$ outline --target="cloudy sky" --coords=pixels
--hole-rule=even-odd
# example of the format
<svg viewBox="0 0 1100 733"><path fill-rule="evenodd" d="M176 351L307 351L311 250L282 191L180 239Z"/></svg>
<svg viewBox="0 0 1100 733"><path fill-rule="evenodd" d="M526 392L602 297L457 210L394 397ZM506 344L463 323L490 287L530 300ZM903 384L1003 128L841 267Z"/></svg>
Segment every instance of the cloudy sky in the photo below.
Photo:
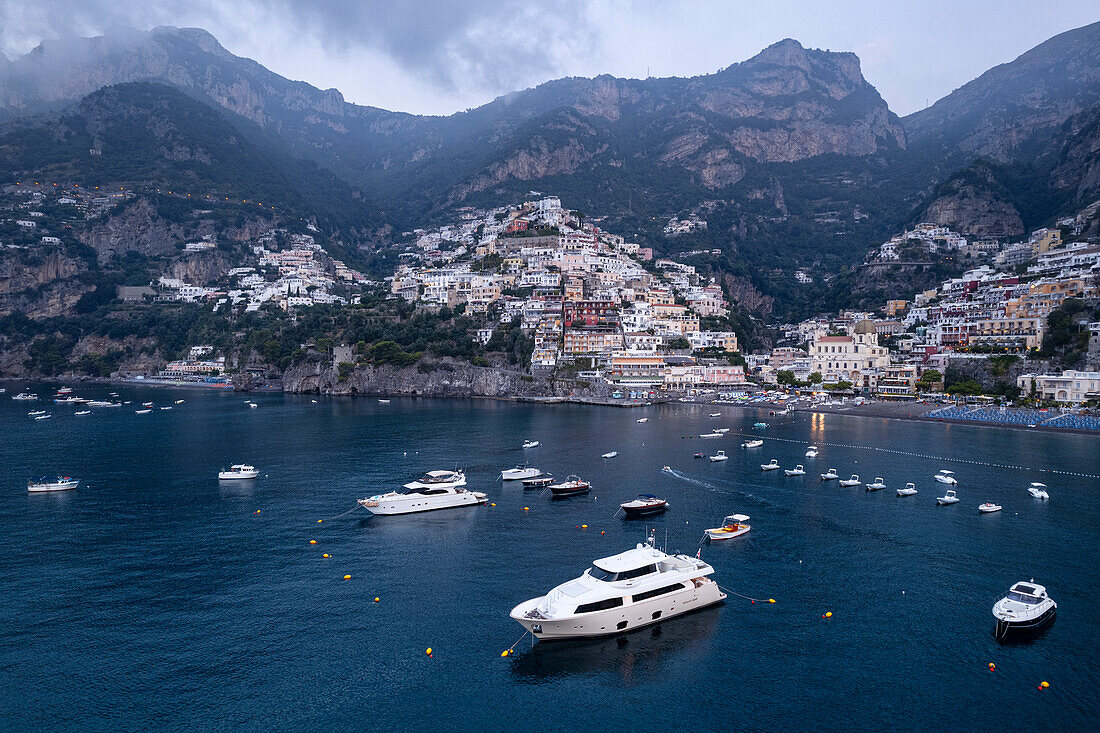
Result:
<svg viewBox="0 0 1100 733"><path fill-rule="evenodd" d="M277 73L322 87L338 87L349 101L409 112L445 114L483 103L501 94L564 75L681 76L708 73L751 56L776 40L791 36L809 47L854 51L861 57L865 76L877 87L894 111L903 115L926 105L994 65L1008 61L1050 36L1100 19L1096 0L852 0L843 3L797 0L636 0L211 0L136 0L0 0L0 48L10 59L28 51L44 38L98 34L108 27L199 26L211 31L232 53L253 58Z"/></svg>

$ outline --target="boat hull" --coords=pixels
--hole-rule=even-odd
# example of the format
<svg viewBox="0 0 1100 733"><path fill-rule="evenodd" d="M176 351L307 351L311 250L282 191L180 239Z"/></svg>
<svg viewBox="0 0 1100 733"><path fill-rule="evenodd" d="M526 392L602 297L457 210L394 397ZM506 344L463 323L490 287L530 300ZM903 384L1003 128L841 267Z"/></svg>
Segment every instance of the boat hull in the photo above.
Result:
<svg viewBox="0 0 1100 733"><path fill-rule="evenodd" d="M1036 619L1013 621L996 617L995 636L997 640L1002 642L1017 639L1027 638L1039 634L1052 626L1055 620L1057 607L1053 606Z"/></svg>
<svg viewBox="0 0 1100 733"><path fill-rule="evenodd" d="M652 625L722 602L726 597L714 582L708 579L700 585L691 588L604 611L570 616L559 619L528 618L523 615L534 609L542 599L536 597L512 609L511 616L536 638L543 641L591 638L611 636Z"/></svg>
<svg viewBox="0 0 1100 733"><path fill-rule="evenodd" d="M630 507L622 506L626 519L632 519L646 517L664 513L668 508L667 502L662 504L645 507Z"/></svg>
<svg viewBox="0 0 1100 733"><path fill-rule="evenodd" d="M242 480L251 480L258 477L258 471L253 471L249 472L219 472L218 479L223 481Z"/></svg>
<svg viewBox="0 0 1100 733"><path fill-rule="evenodd" d="M443 498L425 497L408 500L378 500L375 506L371 506L371 500L364 500L359 503L375 515L397 515L418 513L480 505L487 503L487 496L480 492L465 492Z"/></svg>
<svg viewBox="0 0 1100 733"><path fill-rule="evenodd" d="M41 493L65 491L75 490L79 484L79 480L74 481L58 482L45 484L33 485L28 485L28 493Z"/></svg>

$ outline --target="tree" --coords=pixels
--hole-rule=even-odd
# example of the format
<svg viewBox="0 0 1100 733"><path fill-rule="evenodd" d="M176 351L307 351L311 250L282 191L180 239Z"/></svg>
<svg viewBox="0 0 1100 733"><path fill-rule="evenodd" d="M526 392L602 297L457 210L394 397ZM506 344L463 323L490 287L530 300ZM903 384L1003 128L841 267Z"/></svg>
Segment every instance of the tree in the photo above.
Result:
<svg viewBox="0 0 1100 733"><path fill-rule="evenodd" d="M809 374L808 378L808 382L812 385L820 384L823 380L823 377L821 373L816 371Z"/></svg>
<svg viewBox="0 0 1100 733"><path fill-rule="evenodd" d="M785 385L794 385L796 381L793 371L789 370L780 370L776 372L777 383Z"/></svg>

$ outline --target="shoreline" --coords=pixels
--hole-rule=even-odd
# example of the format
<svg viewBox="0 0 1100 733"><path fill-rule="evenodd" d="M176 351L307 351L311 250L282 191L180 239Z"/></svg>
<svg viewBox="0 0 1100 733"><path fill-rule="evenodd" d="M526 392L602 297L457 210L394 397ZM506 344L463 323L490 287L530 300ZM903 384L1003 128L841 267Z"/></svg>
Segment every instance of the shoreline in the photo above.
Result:
<svg viewBox="0 0 1100 733"><path fill-rule="evenodd" d="M455 395L352 394L294 393L272 386L255 387L249 390L237 390L232 383L218 384L90 377L67 379L62 377L48 378L2 377L0 383L15 382L31 384L57 383L142 386L161 388L180 388L239 391L245 393L315 394L319 396L353 398L489 399L517 403L552 405L571 404L601 407L630 408L663 405L706 405L756 411L784 410L787 405L773 402L762 402L751 405L719 403L714 401L694 400L683 402L670 397L647 400L638 400L569 396L523 396ZM1066 427L1039 425L1035 427L1024 427L1014 424L956 418L929 417L929 413L943 406L906 402L880 401L858 405L836 406L796 406L791 409L795 413L832 414L851 417L876 418L904 421L963 425L977 427L1020 431L1100 436L1100 431Z"/></svg>

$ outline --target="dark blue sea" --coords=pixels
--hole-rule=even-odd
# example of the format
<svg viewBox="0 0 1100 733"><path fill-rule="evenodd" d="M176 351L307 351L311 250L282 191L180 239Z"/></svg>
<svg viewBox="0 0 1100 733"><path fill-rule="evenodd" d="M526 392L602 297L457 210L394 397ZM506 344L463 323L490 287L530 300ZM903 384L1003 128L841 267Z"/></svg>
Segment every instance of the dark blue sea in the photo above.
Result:
<svg viewBox="0 0 1100 733"><path fill-rule="evenodd" d="M632 410L457 400L335 398L257 394L253 410L234 392L102 386L76 389L82 396L103 397L113 388L134 404L77 417L73 407L11 401L21 385L9 383L0 403L0 590L0 727L21 731L400 729L484 730L875 729L1091 729L1100 713L1100 564L1100 438L833 415L779 417L728 407L669 405ZM520 641L513 656L500 657L524 632L507 614L515 605L579 574L592 561L642 542L649 526L660 545L707 559L723 587L775 605L730 596L723 605L617 638L578 643ZM431 468L466 467L472 489L486 491L496 505L400 517L374 517L362 510L318 524L352 508L357 498L389 490ZM1054 628L1031 642L1003 647L993 639L992 605L1014 582L1031 578L1046 585L1060 606ZM526 460L560 477L574 472L594 482L593 494L559 502L497 479L499 471ZM614 517L617 504L648 491L670 500L670 512L646 523ZM752 532L736 541L701 546L702 531L735 511L751 515ZM61 472L83 480L75 492L28 496L26 479ZM829 467L890 486L875 494L816 480ZM253 463L263 472L255 483L218 484L216 471L238 461ZM955 470L961 503L937 508L935 471ZM758 469L772 457L785 467L806 463L804 479ZM1049 484L1051 500L1039 503L1025 492L1032 480ZM695 450L730 452L724 465L691 458ZM742 451L740 432L765 436L764 448ZM173 410L134 415L141 400L166 406L181 398ZM720 425L732 428L729 438L706 441L693 437ZM987 499L1005 506L1000 514L979 515L976 507ZM915 481L919 495L898 499L893 489ZM45 408L53 419L33 422L26 412ZM809 442L821 449L816 461L802 457ZM519 449L528 437L543 443L533 450Z"/></svg>

